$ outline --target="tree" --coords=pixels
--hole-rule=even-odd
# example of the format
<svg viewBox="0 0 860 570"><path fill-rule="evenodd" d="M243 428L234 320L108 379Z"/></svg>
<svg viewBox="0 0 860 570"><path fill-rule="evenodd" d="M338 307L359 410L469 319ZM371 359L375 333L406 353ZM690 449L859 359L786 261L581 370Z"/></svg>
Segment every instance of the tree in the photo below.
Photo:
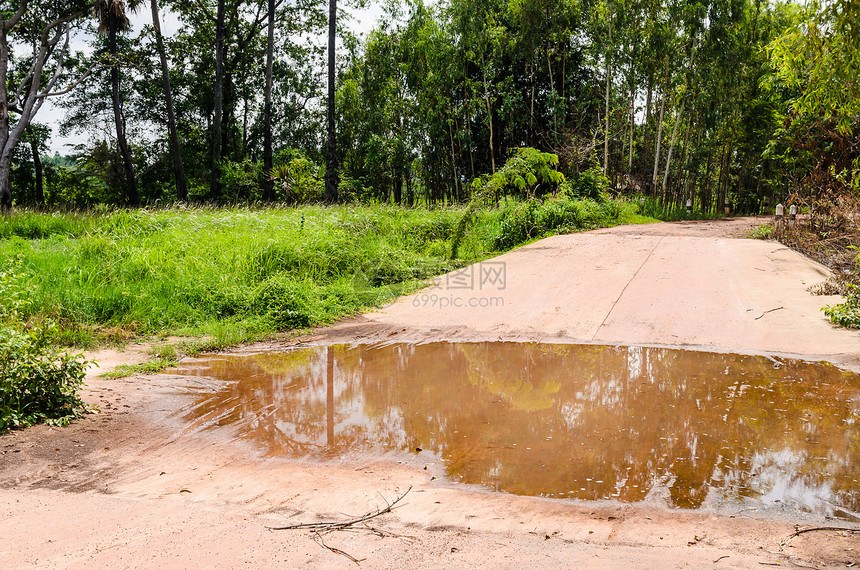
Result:
<svg viewBox="0 0 860 570"><path fill-rule="evenodd" d="M93 8L99 23L99 33L108 33L108 46L110 57L110 68L111 94L117 143L122 157L126 187L126 200L131 205L138 205L140 201L137 184L125 130L125 120L122 109L122 103L120 95L117 38L118 33L128 31L130 27L130 22L126 13L126 0L97 0Z"/></svg>
<svg viewBox="0 0 860 570"><path fill-rule="evenodd" d="M216 35L214 59L215 63L214 95L212 133L210 161L210 200L215 201L220 199L220 169L218 163L221 158L222 149L221 140L223 106L223 95L225 36L224 22L225 16L225 0L218 0L216 20Z"/></svg>
<svg viewBox="0 0 860 570"><path fill-rule="evenodd" d="M268 0L268 17L266 51L265 86L264 99L264 147L263 151L265 176L263 197L265 201L270 202L274 200L274 179L268 175L272 170L273 166L272 131L272 91L273 81L274 47L275 0Z"/></svg>
<svg viewBox="0 0 860 570"><path fill-rule="evenodd" d="M71 29L87 13L89 6L83 0L43 2L31 9L28 0L18 0L11 9L0 14L0 208L7 209L12 205L10 173L14 149L47 97L59 95L71 91L78 82L74 82L59 90L60 81L69 80L65 65ZM28 45L31 49L29 55L15 62L12 57L13 47L25 49ZM17 121L12 119L13 112L17 117Z"/></svg>
<svg viewBox="0 0 860 570"><path fill-rule="evenodd" d="M161 68L165 103L169 135L173 157L176 192L178 200L185 201L188 197L186 180L177 128L167 57L161 30L157 0L151 0L151 8L154 31Z"/></svg>
<svg viewBox="0 0 860 570"><path fill-rule="evenodd" d="M796 111L810 115L821 114L835 117L839 130L844 134L850 132L852 124L860 114L860 84L857 79L860 75L860 11L853 0L815 0L807 6L806 16L802 22L771 43L768 47L776 72L776 77L787 86L801 90L793 105Z"/></svg>
<svg viewBox="0 0 860 570"><path fill-rule="evenodd" d="M328 32L327 101L327 133L326 156L325 185L325 201L332 204L338 200L338 181L336 151L335 98L336 92L336 72L335 61L337 0L329 0Z"/></svg>

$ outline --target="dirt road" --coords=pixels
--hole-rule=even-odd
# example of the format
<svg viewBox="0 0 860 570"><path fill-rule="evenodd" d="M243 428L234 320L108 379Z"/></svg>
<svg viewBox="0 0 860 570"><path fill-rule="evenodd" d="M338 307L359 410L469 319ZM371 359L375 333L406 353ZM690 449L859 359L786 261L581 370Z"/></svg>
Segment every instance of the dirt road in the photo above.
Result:
<svg viewBox="0 0 860 570"><path fill-rule="evenodd" d="M729 517L711 512L668 510L654 504L585 503L514 496L446 482L443 465L398 457L352 457L321 464L266 457L217 431L193 431L180 420L191 394L212 390L216 381L161 375L115 380L99 379L93 371L86 396L102 410L64 429L41 427L0 436L0 567L317 567L354 567L346 553L368 568L534 567L683 567L758 568L762 565L832 567L860 564L860 534L842 531L810 532L786 540L798 524L855 527L851 522L817 520L789 511L778 517L745 510ZM707 347L719 351L783 353L830 360L857 369L860 334L831 326L819 309L837 298L811 296L805 289L827 278L826 269L773 242L736 239L756 223L752 220L733 221L622 227L542 240L461 273L442 278L435 286L378 311L313 333L306 342L399 340L530 340ZM397 510L373 520L374 531L356 529L316 537L304 530L268 531L267 526L347 518L377 509L412 487ZM103 351L101 368L146 358L133 346L122 353Z"/></svg>

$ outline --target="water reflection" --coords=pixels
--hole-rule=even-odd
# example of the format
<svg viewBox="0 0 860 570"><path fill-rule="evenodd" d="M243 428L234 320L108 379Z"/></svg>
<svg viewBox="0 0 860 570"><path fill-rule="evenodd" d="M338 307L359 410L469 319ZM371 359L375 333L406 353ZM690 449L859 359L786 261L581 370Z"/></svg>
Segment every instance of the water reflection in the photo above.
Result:
<svg viewBox="0 0 860 570"><path fill-rule="evenodd" d="M508 343L435 343L314 347L273 354L214 357L185 365L175 372L230 380L219 392L203 395L188 411L188 419L201 426L228 426L240 438L251 440L270 454L330 456L343 453L424 450L442 457L452 478L518 494L633 501L656 495L672 506L685 508L754 498L769 503L780 501L811 511L844 517L860 511L860 376L828 365L799 361L654 348Z"/></svg>

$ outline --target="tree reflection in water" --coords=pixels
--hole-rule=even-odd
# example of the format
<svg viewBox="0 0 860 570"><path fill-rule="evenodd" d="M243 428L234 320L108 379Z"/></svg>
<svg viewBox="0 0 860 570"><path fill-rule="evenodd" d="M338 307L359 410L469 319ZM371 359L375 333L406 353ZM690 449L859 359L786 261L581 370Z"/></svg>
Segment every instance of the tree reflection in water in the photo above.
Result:
<svg viewBox="0 0 860 570"><path fill-rule="evenodd" d="M228 426L238 437L252 441L270 454L330 456L421 449L440 455L453 479L519 494L586 499L642 500L650 496L676 507L690 508L754 498L768 503L782 501L807 510L843 517L860 510L860 376L829 365L799 361L657 348L509 343L368 344L304 348L284 353L213 357L185 365L175 372L229 380L220 391L202 396L186 412L197 426Z"/></svg>

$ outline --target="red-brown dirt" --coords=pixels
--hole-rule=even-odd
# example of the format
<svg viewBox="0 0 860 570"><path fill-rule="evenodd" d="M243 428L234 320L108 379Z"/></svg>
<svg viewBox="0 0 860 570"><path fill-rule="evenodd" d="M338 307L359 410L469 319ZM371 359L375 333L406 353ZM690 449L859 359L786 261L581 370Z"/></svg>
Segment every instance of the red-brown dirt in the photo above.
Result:
<svg viewBox="0 0 860 570"><path fill-rule="evenodd" d="M0 435L0 568L155 567L354 567L348 557L318 545L319 540L371 568L527 567L662 567L760 568L764 566L843 567L860 563L860 532L816 531L789 538L798 525L859 528L854 522L824 521L790 511L778 517L746 509L730 515L666 509L652 504L589 503L508 495L445 481L443 465L418 463L398 457L351 458L319 463L265 457L216 430L192 431L179 418L190 392L211 390L219 381L161 374L110 380L97 375L117 364L146 360L145 347L132 345L123 350L94 353L101 365L90 372L84 397L101 410L64 428L37 427ZM493 260L505 263L505 288L451 289L443 277L434 293L450 301L501 297L504 303L493 307L433 307L423 302L427 289L383 309L311 333L301 340L308 343L431 340L531 340L702 347L719 351L786 354L833 361L857 370L860 334L832 326L819 310L837 298L811 296L805 288L827 278L825 268L774 242L737 239L759 222L751 219L629 226L542 240ZM371 521L375 532L361 527L317 537L303 530L269 531L268 526L343 519L377 509L412 487L397 509ZM251 348L277 349L297 341L277 340Z"/></svg>

